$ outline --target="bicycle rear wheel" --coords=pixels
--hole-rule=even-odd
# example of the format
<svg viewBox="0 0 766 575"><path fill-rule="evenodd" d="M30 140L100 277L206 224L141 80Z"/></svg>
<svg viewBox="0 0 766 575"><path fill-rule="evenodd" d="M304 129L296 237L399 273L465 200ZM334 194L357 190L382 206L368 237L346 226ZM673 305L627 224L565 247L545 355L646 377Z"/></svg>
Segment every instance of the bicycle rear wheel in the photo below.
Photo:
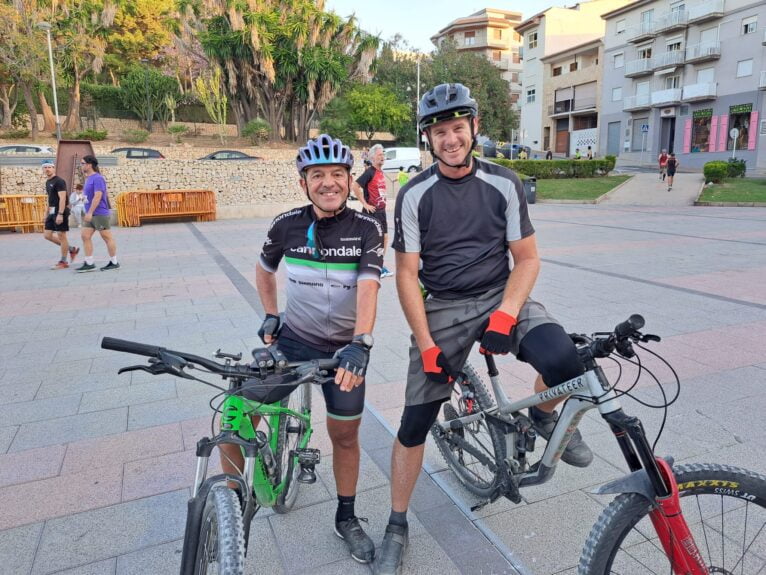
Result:
<svg viewBox="0 0 766 575"><path fill-rule="evenodd" d="M678 483L683 513L710 573L730 575L751 575L766 573L766 477L743 469L717 464L691 464L675 466L674 471ZM652 507L645 498L636 493L618 495L602 513L587 539L579 564L578 575L602 575L616 573L666 574L671 572L671 563L659 542L649 516Z"/></svg>
<svg viewBox="0 0 766 575"><path fill-rule="evenodd" d="M244 573L245 552L243 523L239 498L235 491L222 484L211 489L202 512L202 519L194 569L195 575L240 575Z"/></svg>
<svg viewBox="0 0 766 575"><path fill-rule="evenodd" d="M439 421L447 421L493 407L493 401L487 389L476 372L470 365L466 364L463 369L467 378L466 383L473 393L474 397L472 403L462 399L461 389L454 389L451 398L442 406L442 416L438 418L431 430L432 435L447 464L469 491L480 497L489 497L500 479L497 463L505 458L505 450L504 439L500 431L483 419L469 424L459 430L443 432L438 425ZM468 445L463 444L464 440Z"/></svg>
<svg viewBox="0 0 766 575"><path fill-rule="evenodd" d="M305 423L294 417L282 415L279 422L277 446L275 455L278 468L279 481L287 480L285 488L280 494L274 506L275 513L287 513L294 505L298 495L299 485L297 478L301 470L297 460L297 455L290 456L291 452L298 448L306 433L307 429ZM301 385L286 398L282 399L281 406L289 409L298 413L303 413L311 409L311 396L312 390L310 382Z"/></svg>

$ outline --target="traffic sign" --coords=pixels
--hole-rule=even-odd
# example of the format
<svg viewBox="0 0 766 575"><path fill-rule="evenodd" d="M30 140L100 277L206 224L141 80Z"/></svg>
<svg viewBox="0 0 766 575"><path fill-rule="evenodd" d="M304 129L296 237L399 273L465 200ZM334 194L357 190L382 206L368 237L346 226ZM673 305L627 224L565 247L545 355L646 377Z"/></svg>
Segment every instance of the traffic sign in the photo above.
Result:
<svg viewBox="0 0 766 575"><path fill-rule="evenodd" d="M641 132L644 133L648 133L649 129L649 125L647 124L642 124L641 127Z"/></svg>
<svg viewBox="0 0 766 575"><path fill-rule="evenodd" d="M735 140L738 138L739 134L739 130L736 128L732 128L729 133L731 139Z"/></svg>

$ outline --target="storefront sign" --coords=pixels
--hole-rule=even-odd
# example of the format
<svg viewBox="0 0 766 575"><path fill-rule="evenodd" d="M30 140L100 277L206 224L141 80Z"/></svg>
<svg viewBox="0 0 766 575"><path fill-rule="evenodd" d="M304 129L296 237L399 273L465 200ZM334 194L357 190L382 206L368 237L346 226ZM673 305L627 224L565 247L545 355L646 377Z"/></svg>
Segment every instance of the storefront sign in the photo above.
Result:
<svg viewBox="0 0 766 575"><path fill-rule="evenodd" d="M732 106L730 106L730 114L752 113L753 104L751 103L749 104L743 104Z"/></svg>
<svg viewBox="0 0 766 575"><path fill-rule="evenodd" d="M710 109L705 109L693 111L693 118L695 119L706 118L711 118L713 115L713 110L712 108Z"/></svg>

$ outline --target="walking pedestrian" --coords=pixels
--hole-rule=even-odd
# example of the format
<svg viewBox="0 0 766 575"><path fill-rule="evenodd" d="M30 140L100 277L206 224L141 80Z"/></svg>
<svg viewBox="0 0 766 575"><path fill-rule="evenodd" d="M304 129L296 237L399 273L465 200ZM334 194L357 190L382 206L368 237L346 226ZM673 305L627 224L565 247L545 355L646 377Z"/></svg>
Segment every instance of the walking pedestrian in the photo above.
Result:
<svg viewBox="0 0 766 575"><path fill-rule="evenodd" d="M551 160L553 159L553 155L552 151L548 148L546 151L545 158L547 160Z"/></svg>
<svg viewBox="0 0 766 575"><path fill-rule="evenodd" d="M68 260L73 261L80 249L69 245L67 235L69 228L69 217L70 213L66 182L55 173L55 163L51 161L44 161L42 165L43 172L46 177L45 187L47 196L48 212L44 224L44 239L60 247L60 259L50 268L55 270L69 268Z"/></svg>
<svg viewBox="0 0 766 575"><path fill-rule="evenodd" d="M73 187L75 188L70 195L69 199L71 214L71 218L75 221L76 227L81 228L83 220L85 199L83 188L83 184L78 183Z"/></svg>
<svg viewBox="0 0 766 575"><path fill-rule="evenodd" d="M680 163L672 151L666 163L667 171L668 191L671 191L676 171L680 164Z"/></svg>
<svg viewBox="0 0 766 575"><path fill-rule="evenodd" d="M119 269L120 265L116 255L116 244L110 229L110 207L105 179L99 171L97 157L90 155L85 155L80 162L82 171L86 178L84 187L85 203L85 213L83 217L82 240L85 253L85 261L76 271L80 273L95 271L96 267L94 262L92 237L97 230L107 247L110 260L106 265L100 268L101 272Z"/></svg>
<svg viewBox="0 0 766 575"><path fill-rule="evenodd" d="M661 153L658 157L659 171L659 176L660 180L665 181L667 170L668 155L666 149L662 149Z"/></svg>

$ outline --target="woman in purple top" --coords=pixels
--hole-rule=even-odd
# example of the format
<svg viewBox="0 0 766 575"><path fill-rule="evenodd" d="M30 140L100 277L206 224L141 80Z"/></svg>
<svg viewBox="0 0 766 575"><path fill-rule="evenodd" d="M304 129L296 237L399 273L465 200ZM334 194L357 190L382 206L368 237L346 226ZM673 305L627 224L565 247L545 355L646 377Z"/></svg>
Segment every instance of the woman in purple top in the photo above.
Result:
<svg viewBox="0 0 766 575"><path fill-rule="evenodd" d="M86 178L84 186L85 203L81 235L85 254L85 260L82 266L75 270L80 273L94 271L96 267L94 262L92 236L97 229L107 247L110 259L106 266L100 267L101 271L118 270L120 266L116 256L116 244L110 229L110 208L105 179L100 173L98 167L98 161L93 155L85 155L80 162L82 171Z"/></svg>

